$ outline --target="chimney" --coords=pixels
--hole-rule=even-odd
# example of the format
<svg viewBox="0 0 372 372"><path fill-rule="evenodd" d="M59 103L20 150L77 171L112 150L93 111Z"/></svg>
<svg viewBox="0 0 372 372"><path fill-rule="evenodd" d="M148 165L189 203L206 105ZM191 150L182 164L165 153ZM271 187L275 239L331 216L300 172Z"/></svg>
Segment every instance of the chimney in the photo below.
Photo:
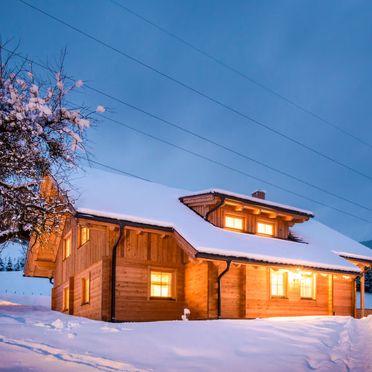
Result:
<svg viewBox="0 0 372 372"><path fill-rule="evenodd" d="M261 190L257 190L252 193L252 197L253 197L265 200L265 191Z"/></svg>

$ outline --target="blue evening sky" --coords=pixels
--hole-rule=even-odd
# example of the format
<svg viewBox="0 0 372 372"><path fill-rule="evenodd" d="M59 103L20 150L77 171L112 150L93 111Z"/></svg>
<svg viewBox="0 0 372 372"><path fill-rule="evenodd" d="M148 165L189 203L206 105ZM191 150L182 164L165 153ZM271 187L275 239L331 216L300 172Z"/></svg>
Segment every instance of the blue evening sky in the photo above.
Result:
<svg viewBox="0 0 372 372"><path fill-rule="evenodd" d="M54 61L64 46L68 51L65 65L67 73L132 104L293 175L367 207L369 211L335 198L327 194L206 143L143 114L83 88L78 98L91 107L101 104L109 108L108 115L146 132L310 198L372 221L372 149L335 130L211 61L122 9L109 0L27 1L183 82L361 172L369 175L371 179L356 174L270 132L106 48L26 6L17 0L1 0L0 31L3 40L11 38L21 42L19 51L40 62ZM368 1L234 1L190 0L184 1L116 0L271 88L313 111L333 123L372 144L371 119L372 67L372 3ZM96 160L163 184L193 190L217 187L248 194L258 188L266 190L268 199L313 210L319 220L359 240L372 239L372 224L319 205L166 145L102 119L88 134L90 150Z"/></svg>

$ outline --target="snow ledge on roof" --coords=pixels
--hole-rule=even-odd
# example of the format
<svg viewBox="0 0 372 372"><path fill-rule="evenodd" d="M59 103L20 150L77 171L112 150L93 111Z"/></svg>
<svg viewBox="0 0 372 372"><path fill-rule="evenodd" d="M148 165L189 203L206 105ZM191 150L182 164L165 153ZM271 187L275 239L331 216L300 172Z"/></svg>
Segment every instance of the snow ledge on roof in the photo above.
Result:
<svg viewBox="0 0 372 372"><path fill-rule="evenodd" d="M240 251L224 251L217 249L202 247L198 247L198 252L202 253L219 255L228 257L245 258L265 262L277 264L307 266L307 267L324 269L329 270L338 270L348 272L353 272L360 273L360 270L356 265L355 268L348 266L337 265L331 264L326 264L312 261L308 261L299 259L290 259L278 257L262 255L249 253L245 253Z"/></svg>
<svg viewBox="0 0 372 372"><path fill-rule="evenodd" d="M222 189L214 188L193 192L190 194L184 196L181 198L192 196L214 193L224 194L229 196L248 200L257 203L264 204L268 206L281 208L301 213L315 217L313 212L309 210L302 209L288 205L275 202L264 199L257 198L249 195L237 193Z"/></svg>
<svg viewBox="0 0 372 372"><path fill-rule="evenodd" d="M361 255L345 252L332 251L334 252L334 253L339 255L340 256L348 257L349 258L353 258L361 260L363 260L367 261L372 262L372 257L368 256Z"/></svg>

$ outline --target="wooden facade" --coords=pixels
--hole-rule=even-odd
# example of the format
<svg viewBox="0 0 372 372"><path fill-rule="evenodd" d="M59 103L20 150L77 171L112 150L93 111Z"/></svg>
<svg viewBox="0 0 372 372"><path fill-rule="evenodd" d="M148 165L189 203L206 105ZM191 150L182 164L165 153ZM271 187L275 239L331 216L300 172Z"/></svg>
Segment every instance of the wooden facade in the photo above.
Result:
<svg viewBox="0 0 372 372"><path fill-rule="evenodd" d="M288 239L289 235L289 228L296 223L301 223L309 219L312 215L307 215L294 210L278 209L268 205L255 203L237 199L231 196L215 195L209 192L208 194L196 195L182 198L182 202L198 214L209 222L218 227L225 228L226 216L235 217L243 220L243 224L241 232L252 234L257 234L257 224L260 222L269 224L273 226L273 237L283 239Z"/></svg>
<svg viewBox="0 0 372 372"><path fill-rule="evenodd" d="M182 244L178 244L176 233L129 226L124 228L124 232L117 249L116 256L115 321L140 321L180 319L185 307L191 311L190 319L218 319L218 277L226 268L226 262L222 260L195 258L186 253ZM280 298L271 296L270 279L270 271L279 269L293 273L294 268L282 266L232 262L230 268L221 279L221 301L220 318L248 318L282 316L317 315L354 315L355 310L354 285L355 276L322 271L311 270L317 278L314 299L304 299L300 297L299 283L288 278L286 297ZM119 228L113 224L89 220L70 218L66 224L57 254L52 297L52 306L55 310L99 320L111 320L112 248L119 236ZM152 298L150 287L150 270L172 272L172 293L170 298ZM79 240L79 229L82 225L89 228L90 236L88 241L80 247ZM88 303L83 302L83 278L90 278L90 299ZM69 236L72 240L72 249L69 257L63 258L63 241ZM69 292L69 307L64 306L63 295L67 287Z"/></svg>
<svg viewBox="0 0 372 372"><path fill-rule="evenodd" d="M190 319L244 318L248 319L260 317L317 315L357 315L355 306L356 272L338 272L306 267L287 266L272 263L204 255L199 255L195 248L173 229L83 215L67 216L63 231L59 234L50 238L49 244L42 246L35 244L29 249L25 272L28 275L53 277L52 306L54 310L98 320L113 321L147 321L180 319L186 307L190 311ZM205 194L182 198L182 202L216 227L225 228L226 216L237 216L242 225L241 233L256 234L259 221L272 225L272 238L289 239L289 228L295 223L301 223L312 217L301 212L252 203L212 194ZM302 277L311 278L308 288L302 289ZM283 279L274 285L275 277ZM311 295L303 295L307 289Z"/></svg>

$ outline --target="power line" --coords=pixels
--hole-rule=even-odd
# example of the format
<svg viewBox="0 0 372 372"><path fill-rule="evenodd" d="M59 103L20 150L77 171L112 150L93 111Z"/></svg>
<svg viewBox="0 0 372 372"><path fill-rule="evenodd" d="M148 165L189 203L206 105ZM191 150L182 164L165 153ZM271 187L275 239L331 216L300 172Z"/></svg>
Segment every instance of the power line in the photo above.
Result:
<svg viewBox="0 0 372 372"><path fill-rule="evenodd" d="M150 180L137 175L117 168L94 160L90 158L89 159L81 156L76 156L80 159L89 163L91 163L102 166L106 168L120 173L131 177L143 180L149 182L154 182Z"/></svg>
<svg viewBox="0 0 372 372"><path fill-rule="evenodd" d="M183 147L141 130L125 123L109 117L105 115L100 114L100 117L124 127L145 136L153 139L157 141L168 145L179 150L217 165L229 170L273 187L285 192L303 199L334 210L340 213L350 216L368 223L372 223L372 222L364 218L343 210L336 207L331 206L288 189L258 177L219 161Z"/></svg>
<svg viewBox="0 0 372 372"><path fill-rule="evenodd" d="M99 117L103 117L107 120L127 128L140 134L148 137L197 157L237 173L266 184L290 194L336 211L338 212L368 223L372 223L371 221L348 212L308 197L263 179L218 161L180 146L138 129L127 124L100 114ZM92 159L86 159L78 155L80 159L106 167L108 169L120 172L127 175L147 181L153 182L147 179L128 172L123 171L119 169L96 161ZM3 47L4 50L13 53L13 55L20 57L27 61L31 62L44 69L50 72L52 70L40 63L34 61L29 58L21 56L19 53L13 52ZM70 80L74 81L71 77L66 77Z"/></svg>
<svg viewBox="0 0 372 372"><path fill-rule="evenodd" d="M255 79L238 69L232 66L215 56L198 47L171 31L157 24L153 21L136 12L128 7L115 0L111 0L111 2L141 20L149 24L160 31L164 33L188 47L211 60L217 64L234 73L260 88L282 100L303 112L315 118L321 122L366 146L372 149L372 144L346 130L326 119L320 115L287 97L264 84Z"/></svg>
<svg viewBox="0 0 372 372"><path fill-rule="evenodd" d="M17 0L27 6L66 26L67 27L96 42L101 45L138 64L177 84L212 102L261 127L297 145L306 149L311 152L332 162L356 174L372 181L372 177L332 157L327 155L304 143L271 127L263 122L253 118L226 104L192 87L181 81L166 74L146 63L113 46L70 24L23 0Z"/></svg>
<svg viewBox="0 0 372 372"><path fill-rule="evenodd" d="M120 99L105 92L95 88L85 83L85 87L95 92L139 111L168 125L193 136L206 142L230 152L243 158L249 160L280 174L314 188L327 194L358 207L362 208L368 211L372 211L372 209L352 200L334 193L300 178L253 158L247 155L237 151L232 148L219 143L204 136L198 134L179 125L132 105ZM169 145L171 143L164 141L157 137L130 126L121 122L120 125L124 126L137 132L162 142ZM18 57L35 64L40 67L49 71L51 70L46 66L40 63L34 61L15 52L12 53ZM120 122L100 114L100 117L103 117L118 124ZM11 51L6 48L2 48L8 52L11 52ZM67 77L70 81L75 81L71 78ZM173 144L172 144L172 146L178 146Z"/></svg>

